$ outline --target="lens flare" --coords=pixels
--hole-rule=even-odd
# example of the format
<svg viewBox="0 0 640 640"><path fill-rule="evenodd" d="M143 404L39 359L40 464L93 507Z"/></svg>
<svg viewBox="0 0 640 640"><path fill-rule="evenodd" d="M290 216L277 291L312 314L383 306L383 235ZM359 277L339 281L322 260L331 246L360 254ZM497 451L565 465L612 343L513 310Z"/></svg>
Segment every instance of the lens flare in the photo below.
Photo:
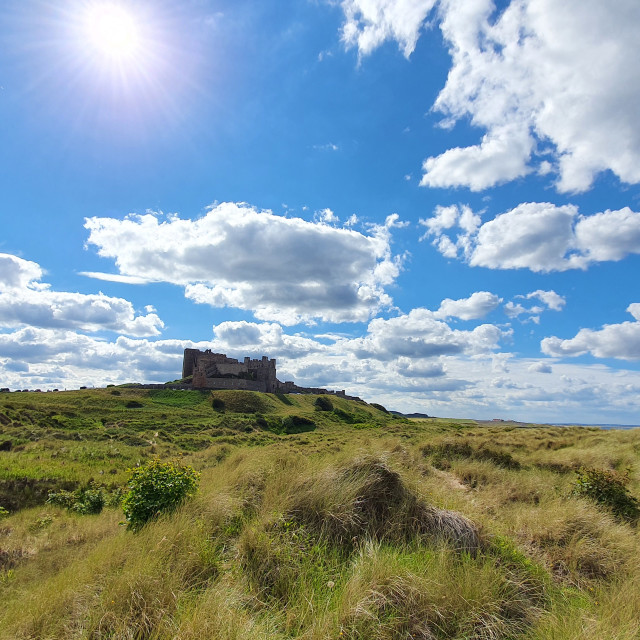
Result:
<svg viewBox="0 0 640 640"><path fill-rule="evenodd" d="M87 12L85 26L85 35L88 42L94 49L96 53L106 58L116 61L122 61L134 59L140 48L140 36L139 29L132 15L125 9L119 5L111 3L104 3L91 6Z"/></svg>

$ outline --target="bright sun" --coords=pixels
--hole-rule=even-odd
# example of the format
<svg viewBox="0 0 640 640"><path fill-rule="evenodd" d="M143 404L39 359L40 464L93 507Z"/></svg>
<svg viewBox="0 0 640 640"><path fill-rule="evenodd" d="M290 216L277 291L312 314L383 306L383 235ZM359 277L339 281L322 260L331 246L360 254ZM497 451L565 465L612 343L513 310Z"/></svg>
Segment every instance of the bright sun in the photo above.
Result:
<svg viewBox="0 0 640 640"><path fill-rule="evenodd" d="M119 5L112 2L103 2L92 6L87 11L85 23L85 37L98 54L113 61L123 62L134 58L140 49L140 36L138 27L131 13Z"/></svg>

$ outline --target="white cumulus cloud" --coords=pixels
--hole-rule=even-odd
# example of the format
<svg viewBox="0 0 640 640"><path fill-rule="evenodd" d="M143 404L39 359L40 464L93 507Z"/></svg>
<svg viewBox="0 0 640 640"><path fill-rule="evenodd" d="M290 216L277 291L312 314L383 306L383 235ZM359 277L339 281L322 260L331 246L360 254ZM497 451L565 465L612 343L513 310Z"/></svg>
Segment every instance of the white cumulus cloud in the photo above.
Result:
<svg viewBox="0 0 640 640"><path fill-rule="evenodd" d="M345 14L345 22L342 28L342 39L348 47L357 46L360 55L367 55L387 40L396 40L405 56L410 56L414 49L424 21L435 4L437 0L342 0L342 7Z"/></svg>
<svg viewBox="0 0 640 640"><path fill-rule="evenodd" d="M529 299L538 299L551 310L560 311L566 305L566 299L552 290L536 290L522 297Z"/></svg>
<svg viewBox="0 0 640 640"><path fill-rule="evenodd" d="M44 271L36 263L8 254L0 254L0 327L11 328L26 326L94 331L106 330L123 333L134 336L158 336L164 325L153 309L146 309L146 315L137 315L131 302L124 299L107 296L101 293L95 294L86 294L51 290L49 285L40 281Z"/></svg>
<svg viewBox="0 0 640 640"><path fill-rule="evenodd" d="M434 312L434 317L441 318L445 318L456 317L465 320L480 319L498 307L502 300L497 295L484 291L480 292L474 292L469 298L454 300L448 298L442 301L438 311Z"/></svg>
<svg viewBox="0 0 640 640"><path fill-rule="evenodd" d="M528 371L534 373L545 373L550 374L553 372L552 368L549 364L542 361L532 363L528 368Z"/></svg>
<svg viewBox="0 0 640 640"><path fill-rule="evenodd" d="M428 19L437 20L453 61L446 83L432 107L446 117L442 125L450 127L464 118L484 132L479 144L452 148L424 160L422 184L433 187L465 186L477 191L535 172L540 175L557 176L557 189L565 193L588 190L597 174L610 169L624 183L640 183L640 67L630 62L639 56L640 3L635 0L617 0L614 4L595 0L512 0L499 12L493 0L341 0L345 18L341 37L348 46L356 46L363 57L388 40L395 40L406 56L411 54Z"/></svg>
<svg viewBox="0 0 640 640"><path fill-rule="evenodd" d="M504 309L506 315L512 318L517 318L523 314L528 318L522 322L530 322L539 323L540 319L540 314L547 310L560 311L566 303L565 298L552 290L536 290L528 294L515 296L516 299L530 300L536 299L543 303L531 306L525 306L518 302L510 301L505 304Z"/></svg>
<svg viewBox="0 0 640 640"><path fill-rule="evenodd" d="M185 295L194 301L218 307L229 306L252 311L257 318L291 324L319 319L336 322L366 320L379 310L391 305L391 298L384 292L384 286L392 283L399 274L401 259L391 254L391 228L400 225L396 215L389 216L384 224L372 226L367 235L351 229L332 227L325 222L336 220L331 210L324 210L321 222L309 222L299 218L288 218L242 204L223 203L214 206L201 218L194 220L152 214L127 216L124 220L109 218L88 218L85 225L89 231L88 243L96 246L100 256L114 258L120 273L124 277L149 281L163 281L185 286Z"/></svg>
<svg viewBox="0 0 640 640"><path fill-rule="evenodd" d="M574 338L564 339L556 337L549 337L542 340L541 347L543 353L553 356L562 357L571 357L583 355L589 353L598 358L613 358L627 360L640 360L640 303L631 303L626 310L634 317L635 322L628 321L618 324L604 325L601 330L581 329Z"/></svg>
<svg viewBox="0 0 640 640"><path fill-rule="evenodd" d="M640 214L626 207L615 211L610 210L583 217L574 205L557 206L551 203L523 203L483 224L467 206L437 207L433 217L419 221L427 230L421 239L432 238L433 245L446 257L464 259L471 266L479 266L494 269L515 269L526 268L536 272L566 271L572 269L585 269L591 264L603 261L618 261L630 254L640 254Z"/></svg>
<svg viewBox="0 0 640 640"><path fill-rule="evenodd" d="M412 358L431 358L444 355L485 353L497 349L500 339L506 334L499 327L489 324L482 324L469 331L454 330L447 323L434 317L434 312L427 309L418 308L398 317L388 319L376 318L369 323L366 337L343 342L343 347L354 352L361 358L367 357L382 360L390 360L402 356Z"/></svg>
<svg viewBox="0 0 640 640"><path fill-rule="evenodd" d="M43 271L37 263L20 258L11 254L0 253L0 291L5 291L24 288L29 286L33 287L43 277Z"/></svg>

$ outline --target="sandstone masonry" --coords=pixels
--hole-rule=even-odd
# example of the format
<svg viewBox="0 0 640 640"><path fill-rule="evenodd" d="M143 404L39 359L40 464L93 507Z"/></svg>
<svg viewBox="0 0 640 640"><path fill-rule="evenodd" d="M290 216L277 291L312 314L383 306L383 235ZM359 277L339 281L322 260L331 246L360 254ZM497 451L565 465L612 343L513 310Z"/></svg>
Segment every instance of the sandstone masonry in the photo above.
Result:
<svg viewBox="0 0 640 640"><path fill-rule="evenodd" d="M183 379L191 377L191 387L195 389L236 389L258 391L268 393L296 393L327 394L336 395L350 399L359 399L345 394L345 390L333 391L321 388L312 388L300 387L291 381L281 382L276 378L276 360L264 356L260 359L253 359L246 357L241 361L227 357L226 354L214 353L210 350L202 351L195 349L185 349L184 354L182 374Z"/></svg>

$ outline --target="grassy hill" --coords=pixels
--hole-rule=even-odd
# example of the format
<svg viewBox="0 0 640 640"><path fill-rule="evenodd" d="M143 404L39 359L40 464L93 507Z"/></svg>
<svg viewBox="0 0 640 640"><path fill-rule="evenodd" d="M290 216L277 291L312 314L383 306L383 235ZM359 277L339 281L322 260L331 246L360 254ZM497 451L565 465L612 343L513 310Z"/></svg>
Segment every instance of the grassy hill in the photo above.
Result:
<svg viewBox="0 0 640 640"><path fill-rule="evenodd" d="M331 397L333 411L317 411L314 403L318 396L264 394L247 391L214 391L145 390L134 387L113 388L50 393L17 393L0 395L0 504L12 510L45 501L49 491L58 488L69 488L92 480L113 487L126 483L126 469L155 456L166 457L185 456L207 450L206 454L195 458L217 458L231 446L259 446L278 441L289 433L320 429L326 435L347 424L355 428L377 428L397 420L373 406Z"/></svg>
<svg viewBox="0 0 640 640"><path fill-rule="evenodd" d="M0 638L63 638L368 639L637 639L640 635L640 565L637 520L619 516L607 495L600 503L576 493L577 470L587 466L639 496L640 432L482 424L471 421L402 418L373 405L330 397L331 406L317 407L317 396L115 388L54 393L0 394L0 505L10 512L0 523ZM156 458L176 460L201 472L199 492L174 512L160 516L135 533L122 526L123 514L117 503L129 476L127 469ZM81 515L45 502L50 491L97 486L112 504L96 515Z"/></svg>

